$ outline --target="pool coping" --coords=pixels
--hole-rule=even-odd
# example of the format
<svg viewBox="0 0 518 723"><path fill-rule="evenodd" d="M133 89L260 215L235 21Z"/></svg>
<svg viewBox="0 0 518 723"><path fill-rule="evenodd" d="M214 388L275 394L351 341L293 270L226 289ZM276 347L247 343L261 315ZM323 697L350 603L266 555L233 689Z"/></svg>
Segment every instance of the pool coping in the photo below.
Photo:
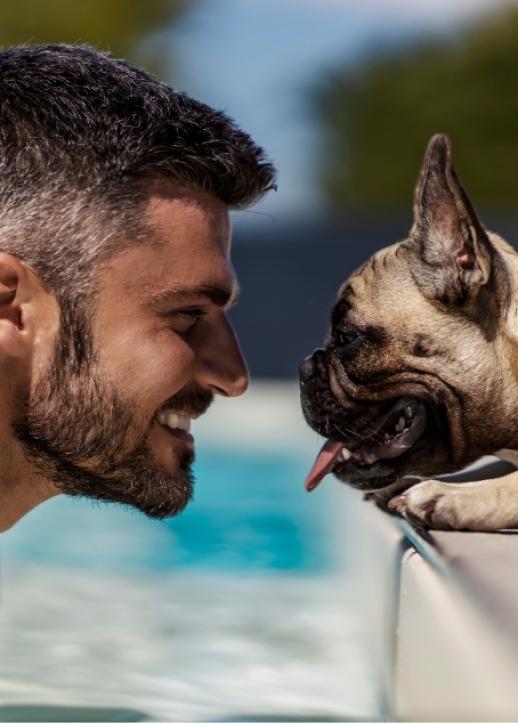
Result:
<svg viewBox="0 0 518 723"><path fill-rule="evenodd" d="M360 600L365 612L373 669L378 678L382 715L389 720L486 720L518 720L518 575L518 531L489 533L459 532L432 532L424 534L405 521L386 514L348 489L347 512L350 532L361 551L357 576Z"/></svg>

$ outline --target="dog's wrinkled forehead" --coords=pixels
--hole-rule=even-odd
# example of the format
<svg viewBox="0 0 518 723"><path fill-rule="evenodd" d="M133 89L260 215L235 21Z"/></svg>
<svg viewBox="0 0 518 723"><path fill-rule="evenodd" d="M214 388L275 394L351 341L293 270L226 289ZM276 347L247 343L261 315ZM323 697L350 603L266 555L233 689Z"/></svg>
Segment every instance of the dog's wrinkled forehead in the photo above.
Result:
<svg viewBox="0 0 518 723"><path fill-rule="evenodd" d="M417 310L430 311L430 304L422 295L413 277L408 241L394 244L379 251L371 257L348 278L339 291L337 303L334 308L332 320L334 325L345 323L352 326L376 326L397 327L406 326L409 320L415 320Z"/></svg>
<svg viewBox="0 0 518 723"><path fill-rule="evenodd" d="M415 193L414 222L406 239L378 251L351 275L342 286L332 313L328 347L338 352L341 360L349 366L375 369L416 368L416 358L428 357L425 372L435 357L442 357L441 373L448 375L454 359L465 367L465 359L486 358L493 354L485 348L494 341L510 303L510 283L506 269L493 244L502 242L484 229L456 175L451 156L451 145L446 136L439 135L432 138L428 147Z"/></svg>

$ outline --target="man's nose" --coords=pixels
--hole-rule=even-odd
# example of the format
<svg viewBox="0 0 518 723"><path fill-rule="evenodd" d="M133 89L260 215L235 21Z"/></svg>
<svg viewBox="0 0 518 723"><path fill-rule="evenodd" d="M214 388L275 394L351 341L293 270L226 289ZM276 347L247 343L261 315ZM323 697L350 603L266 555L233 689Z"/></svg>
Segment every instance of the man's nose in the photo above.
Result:
<svg viewBox="0 0 518 723"><path fill-rule="evenodd" d="M218 329L214 332L204 346L203 352L200 356L197 377L197 382L210 389L214 393L229 397L236 397L242 395L248 387L249 379L247 367L233 329L226 318Z"/></svg>

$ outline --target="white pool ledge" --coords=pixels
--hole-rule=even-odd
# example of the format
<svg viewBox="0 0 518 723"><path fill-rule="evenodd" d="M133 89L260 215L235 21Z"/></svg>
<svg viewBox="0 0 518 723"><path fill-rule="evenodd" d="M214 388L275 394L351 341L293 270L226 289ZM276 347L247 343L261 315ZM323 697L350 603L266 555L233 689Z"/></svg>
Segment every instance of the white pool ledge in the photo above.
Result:
<svg viewBox="0 0 518 723"><path fill-rule="evenodd" d="M378 678L385 717L390 720L422 721L518 721L518 533L481 533L435 532L427 542L405 522L385 514L352 490L346 490L347 545L356 570L358 602L364 609L371 659Z"/></svg>

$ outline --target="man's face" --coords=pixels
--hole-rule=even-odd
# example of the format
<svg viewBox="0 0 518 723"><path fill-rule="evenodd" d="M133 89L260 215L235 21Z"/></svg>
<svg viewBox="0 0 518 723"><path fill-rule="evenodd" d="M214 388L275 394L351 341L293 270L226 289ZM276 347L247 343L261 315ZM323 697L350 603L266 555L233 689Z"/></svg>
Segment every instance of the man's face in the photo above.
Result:
<svg viewBox="0 0 518 723"><path fill-rule="evenodd" d="M205 193L155 194L148 205L151 243L130 248L114 256L98 273L98 292L92 299L91 322L86 326L84 343L92 347L86 364L78 365L65 349L70 334L62 330L46 372L37 376L30 394L20 406L14 429L28 459L63 492L130 504L155 517L171 516L184 508L192 494L191 464L194 456L194 439L187 430L191 420L205 411L216 393L234 397L244 392L248 382L246 368L225 311L235 298L236 284L229 258L230 228L226 206Z"/></svg>

